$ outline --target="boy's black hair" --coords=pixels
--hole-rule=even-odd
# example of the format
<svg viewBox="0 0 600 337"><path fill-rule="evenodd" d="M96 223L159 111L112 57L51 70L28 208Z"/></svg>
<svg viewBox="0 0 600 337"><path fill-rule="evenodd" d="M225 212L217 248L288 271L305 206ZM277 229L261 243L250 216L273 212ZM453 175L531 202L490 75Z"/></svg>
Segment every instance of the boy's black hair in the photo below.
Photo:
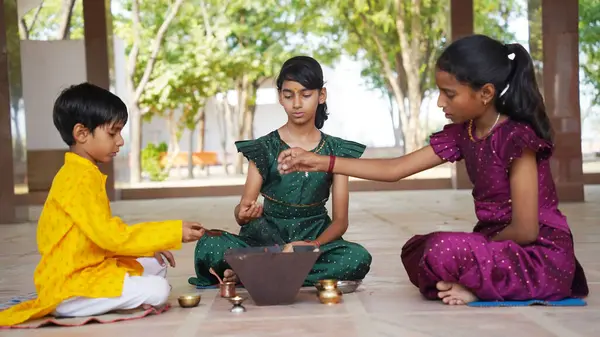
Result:
<svg viewBox="0 0 600 337"><path fill-rule="evenodd" d="M457 40L445 49L437 61L437 68L455 76L458 81L467 84L476 91L489 82L496 88L496 94L494 102L496 110L512 119L529 124L540 138L550 141L552 140L552 129L536 79L532 60L526 49L518 43L510 44L503 43L484 35L471 35Z"/></svg>
<svg viewBox="0 0 600 337"><path fill-rule="evenodd" d="M277 78L276 82L277 90L281 92L284 80L298 82L308 90L322 89L324 85L323 72L321 66L314 58L307 56L297 56L289 59L284 63ZM324 122L328 119L327 107L327 103L318 104L315 119L315 125L319 130L324 126Z"/></svg>
<svg viewBox="0 0 600 337"><path fill-rule="evenodd" d="M96 128L103 125L118 123L126 124L128 117L127 108L125 104L120 98L109 91L87 82L71 86L62 91L54 103L53 114L53 121L63 140L67 145L72 146L76 143L73 134L73 130L76 124L81 124L93 133Z"/></svg>

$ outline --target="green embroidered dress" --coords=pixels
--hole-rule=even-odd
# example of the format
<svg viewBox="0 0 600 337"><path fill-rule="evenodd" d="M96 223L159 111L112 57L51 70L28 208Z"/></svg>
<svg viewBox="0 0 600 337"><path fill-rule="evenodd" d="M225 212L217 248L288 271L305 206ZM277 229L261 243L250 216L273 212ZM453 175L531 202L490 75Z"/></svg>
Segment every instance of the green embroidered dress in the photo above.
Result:
<svg viewBox="0 0 600 337"><path fill-rule="evenodd" d="M229 267L223 259L224 252L229 249L257 246L283 245L291 242L316 239L331 223L326 206L333 180L333 174L321 172L298 172L284 175L280 175L277 169L277 157L281 151L290 147L282 140L276 130L258 139L236 142L237 149L249 160L254 162L263 179L261 193L264 197L263 213L261 217L241 226L239 236L225 232L218 236L205 235L197 243L195 251L195 266L196 276L189 279L190 284L201 286L213 285L219 282L207 271L212 267L220 276ZM369 270L372 258L369 252L359 244L346 241L340 238L319 247L322 253L305 281L305 286L321 279L362 280ZM339 157L358 158L362 156L366 146L355 142L345 140L322 133L321 142L311 151L325 155L334 155Z"/></svg>

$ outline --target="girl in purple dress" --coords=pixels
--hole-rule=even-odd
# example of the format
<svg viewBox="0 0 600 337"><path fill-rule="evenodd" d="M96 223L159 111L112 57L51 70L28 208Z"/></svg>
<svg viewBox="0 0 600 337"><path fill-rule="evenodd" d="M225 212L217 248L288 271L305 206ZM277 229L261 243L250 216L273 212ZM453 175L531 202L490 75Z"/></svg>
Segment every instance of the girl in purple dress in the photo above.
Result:
<svg viewBox="0 0 600 337"><path fill-rule="evenodd" d="M354 159L321 156L295 148L283 151L279 157L279 169L281 173L296 171L325 171L377 181L396 181L446 162L465 161L469 177L474 186L472 193L478 222L472 233L452 232L436 232L411 238L403 247L401 257L411 282L429 299L441 298L445 304L456 305L478 300L498 301L517 300L558 300L570 297L585 297L589 292L583 270L575 257L572 235L565 217L558 209L558 200L549 162L553 149L551 126L535 78L532 60L521 44L505 44L482 35L474 35L454 41L437 60L435 77L439 92L438 104L452 123L430 137L430 145L402 157L390 159Z"/></svg>

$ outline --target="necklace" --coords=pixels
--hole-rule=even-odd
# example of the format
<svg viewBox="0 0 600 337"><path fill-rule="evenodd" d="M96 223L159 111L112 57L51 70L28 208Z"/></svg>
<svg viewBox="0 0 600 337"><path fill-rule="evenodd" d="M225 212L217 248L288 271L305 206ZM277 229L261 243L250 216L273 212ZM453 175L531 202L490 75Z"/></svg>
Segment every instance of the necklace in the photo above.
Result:
<svg viewBox="0 0 600 337"><path fill-rule="evenodd" d="M286 130L290 139L291 140L295 142L294 136L293 138L292 135L289 129L289 124L286 124ZM309 173L306 170L304 173L305 178L308 178Z"/></svg>
<svg viewBox="0 0 600 337"><path fill-rule="evenodd" d="M487 138L491 133L491 132L497 124L499 120L500 116L499 112L497 115L497 117L494 123L488 130L486 134L481 138L478 140L483 140ZM477 141L474 137L472 133L473 124L473 120L470 120L469 123L468 130L468 134L471 141L475 142Z"/></svg>

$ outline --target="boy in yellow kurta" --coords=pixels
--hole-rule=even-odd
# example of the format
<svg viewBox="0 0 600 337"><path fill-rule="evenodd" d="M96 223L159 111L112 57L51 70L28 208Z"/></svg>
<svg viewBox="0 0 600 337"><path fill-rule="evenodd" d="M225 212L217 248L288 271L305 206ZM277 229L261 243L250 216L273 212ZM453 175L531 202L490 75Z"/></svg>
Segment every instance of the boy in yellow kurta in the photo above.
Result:
<svg viewBox="0 0 600 337"><path fill-rule="evenodd" d="M0 313L0 326L9 326L51 314L71 317L96 315L120 309L147 308L165 304L171 289L165 278L166 267L162 262L161 255L165 255L173 267L174 262L168 249L180 249L182 242L197 241L205 232L200 224L178 220L145 223L129 226L117 217L112 216L105 188L106 176L100 172L97 163L110 162L124 142L120 133L127 120L127 108L119 98L108 91L87 83L69 87L55 101L53 116L54 124L71 150L65 156L65 163L55 177L39 220L37 231L37 243L41 258L34 274L34 281L37 291L37 299L21 303Z"/></svg>

